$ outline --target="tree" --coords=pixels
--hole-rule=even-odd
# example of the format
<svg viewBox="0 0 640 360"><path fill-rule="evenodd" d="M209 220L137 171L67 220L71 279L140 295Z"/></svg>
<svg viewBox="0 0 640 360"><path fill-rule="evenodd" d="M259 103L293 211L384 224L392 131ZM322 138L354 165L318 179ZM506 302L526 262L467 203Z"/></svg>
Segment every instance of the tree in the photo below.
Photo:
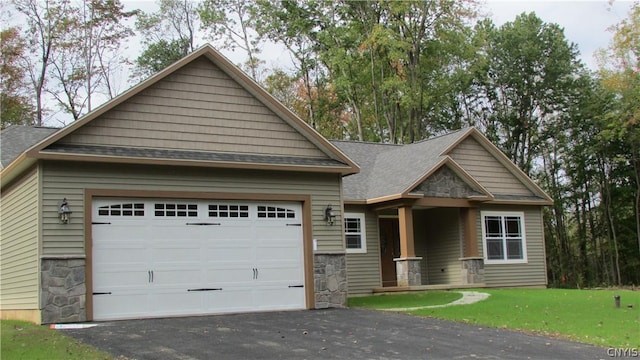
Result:
<svg viewBox="0 0 640 360"><path fill-rule="evenodd" d="M25 16L27 24L25 38L28 51L26 52L21 66L26 70L32 88L35 101L35 125L39 126L43 125L44 107L43 95L48 77L48 70L52 60L58 50L56 45L66 32L70 21L69 14L72 10L69 0L12 0L16 10Z"/></svg>
<svg viewBox="0 0 640 360"><path fill-rule="evenodd" d="M482 52L486 59L483 63L485 67L477 69L476 78L481 94L481 103L487 117L478 120L491 139L498 144L508 157L526 173L531 174L540 143L539 133L544 121L553 121L557 113L562 111L566 108L572 94L576 88L574 78L580 67L577 57L576 45L568 43L559 25L543 23L534 13L524 14L498 28L489 21L481 22L476 29L485 41Z"/></svg>
<svg viewBox="0 0 640 360"><path fill-rule="evenodd" d="M620 100L620 108L609 117L607 127L601 134L605 140L618 140L623 142L630 151L622 156L634 170L636 231L639 251L640 249L640 4L635 3L629 13L629 17L610 29L615 32L612 42L606 50L600 50L599 57L600 74L603 86L617 95Z"/></svg>
<svg viewBox="0 0 640 360"><path fill-rule="evenodd" d="M1 86L0 113L0 128L3 129L12 124L27 125L32 125L34 118L34 108L27 95L25 73L24 69L19 66L20 58L24 57L25 45L25 41L20 36L19 30L16 27L3 30L0 34L0 46L2 57L2 61L0 64L0 82Z"/></svg>
<svg viewBox="0 0 640 360"><path fill-rule="evenodd" d="M202 28L207 30L209 38L216 42L220 41L223 48L233 51L239 48L246 54L247 60L242 67L252 76L254 80L259 81L259 68L262 62L257 56L261 51L259 45L263 37L254 30L256 24L257 8L255 3L251 1L239 0L205 0L200 5L198 9L202 24Z"/></svg>
<svg viewBox="0 0 640 360"><path fill-rule="evenodd" d="M136 68L134 72L134 77L145 77L163 69L174 62L194 51L196 47L195 38L196 29L199 23L199 16L196 3L190 0L158 0L159 11L149 14L140 11L137 18L136 28L139 32L145 46L141 54L136 60Z"/></svg>

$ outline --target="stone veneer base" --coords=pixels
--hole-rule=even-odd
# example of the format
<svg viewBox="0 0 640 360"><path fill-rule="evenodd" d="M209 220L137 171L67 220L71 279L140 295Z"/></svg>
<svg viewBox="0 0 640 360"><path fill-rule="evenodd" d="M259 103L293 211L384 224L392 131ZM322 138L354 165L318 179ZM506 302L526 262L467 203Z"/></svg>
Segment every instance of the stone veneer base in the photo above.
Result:
<svg viewBox="0 0 640 360"><path fill-rule="evenodd" d="M318 309L333 307L346 307L347 301L347 288L346 255L341 253L337 254L328 254L316 253L314 256L314 276L315 298L315 307Z"/></svg>
<svg viewBox="0 0 640 360"><path fill-rule="evenodd" d="M44 324L57 322L61 323L86 321L86 314L85 259L42 259L41 268L41 309L42 323Z"/></svg>

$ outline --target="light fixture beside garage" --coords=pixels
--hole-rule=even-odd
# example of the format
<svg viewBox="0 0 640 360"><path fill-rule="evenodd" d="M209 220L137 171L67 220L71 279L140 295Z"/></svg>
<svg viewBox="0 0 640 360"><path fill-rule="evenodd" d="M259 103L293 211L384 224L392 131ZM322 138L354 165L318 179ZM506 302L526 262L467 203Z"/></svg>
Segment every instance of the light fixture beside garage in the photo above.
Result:
<svg viewBox="0 0 640 360"><path fill-rule="evenodd" d="M65 197L59 205L58 213L59 215L59 219L61 224L68 224L70 221L70 214L71 216L72 212L70 209L66 198Z"/></svg>
<svg viewBox="0 0 640 360"><path fill-rule="evenodd" d="M325 221L326 221L328 225L333 225L335 220L336 216L335 212L333 210L331 205L328 205L325 209Z"/></svg>

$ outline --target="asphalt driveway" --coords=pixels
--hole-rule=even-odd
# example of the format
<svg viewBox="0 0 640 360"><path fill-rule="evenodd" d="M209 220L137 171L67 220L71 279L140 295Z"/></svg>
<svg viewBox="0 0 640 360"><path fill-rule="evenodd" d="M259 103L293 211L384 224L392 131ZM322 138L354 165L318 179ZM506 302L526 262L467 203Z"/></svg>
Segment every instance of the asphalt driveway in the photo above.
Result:
<svg viewBox="0 0 640 360"><path fill-rule="evenodd" d="M58 330L114 355L134 359L369 359L583 359L608 359L606 349L582 344L498 329L488 328L395 313L353 309L328 309L321 310L255 313L198 317L118 321L101 323L96 327L73 330Z"/></svg>

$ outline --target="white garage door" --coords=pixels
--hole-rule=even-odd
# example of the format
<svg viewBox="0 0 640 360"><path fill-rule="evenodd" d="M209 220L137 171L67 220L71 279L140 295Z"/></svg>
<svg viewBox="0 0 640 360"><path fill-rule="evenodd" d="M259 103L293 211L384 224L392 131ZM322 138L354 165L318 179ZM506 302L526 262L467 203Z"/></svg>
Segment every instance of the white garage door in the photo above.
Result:
<svg viewBox="0 0 640 360"><path fill-rule="evenodd" d="M93 310L94 320L105 320L183 315L194 315L267 310L305 309L303 239L301 207L300 203L184 200L156 199L94 199L92 221Z"/></svg>

